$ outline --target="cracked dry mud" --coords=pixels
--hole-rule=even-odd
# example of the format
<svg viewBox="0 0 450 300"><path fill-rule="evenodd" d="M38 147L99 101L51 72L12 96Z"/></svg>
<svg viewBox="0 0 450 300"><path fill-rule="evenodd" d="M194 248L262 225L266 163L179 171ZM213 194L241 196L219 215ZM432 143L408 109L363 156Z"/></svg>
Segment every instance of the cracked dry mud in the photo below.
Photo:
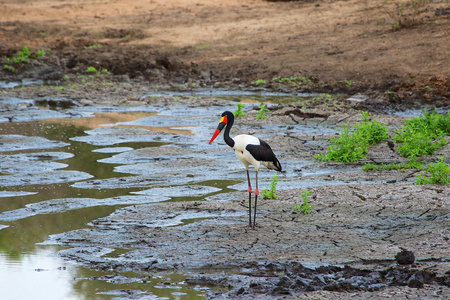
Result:
<svg viewBox="0 0 450 300"><path fill-rule="evenodd" d="M449 298L450 294L449 255L450 223L450 187L434 185L419 186L414 184L417 171L365 172L358 168L362 164L317 163L312 156L326 147L331 134L280 134L281 128L272 125L280 123L284 126L317 125L334 128L347 121L353 123L359 120L359 112L337 114L320 112L313 118L298 117L302 109L291 105L280 105L272 109L266 125L257 125L254 119L255 111L249 112L246 117L239 119L233 134L240 134L239 126L250 126L273 145L287 171L285 175L280 177L278 199L262 199L258 201L257 230L244 230L247 217L247 198L244 187L232 192L213 195L201 201L153 203L120 208L109 216L93 221L90 227L52 236L47 243L69 246L59 253L63 258L76 261L90 268L115 271L138 270L152 273L173 271L189 274L187 284L213 287L207 295L211 298L251 298L321 299L327 297L342 299L356 297L376 299L386 297L397 299ZM215 170L229 158L221 159L220 154L232 151L221 144L208 150L197 150L198 153L217 153L217 161L192 160L191 167L201 166L205 170ZM384 143L370 149L368 161L389 162L402 159ZM315 209L308 215L293 213L293 206L301 201L299 190L306 187L311 191L310 203ZM416 259L413 265L400 266L394 257L403 249L412 250ZM392 128L398 128L404 118L379 114L378 119L386 123ZM448 155L449 145L427 160ZM119 248L127 250L116 258L105 255ZM234 179L245 173L239 169L231 172ZM181 166L188 162L190 157L180 158ZM196 220L186 223L182 220Z"/></svg>

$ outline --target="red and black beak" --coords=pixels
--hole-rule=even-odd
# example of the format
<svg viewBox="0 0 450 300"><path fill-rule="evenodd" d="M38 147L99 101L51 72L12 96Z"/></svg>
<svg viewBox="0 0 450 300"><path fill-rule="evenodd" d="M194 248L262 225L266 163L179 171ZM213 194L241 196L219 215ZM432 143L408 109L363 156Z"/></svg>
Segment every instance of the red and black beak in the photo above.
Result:
<svg viewBox="0 0 450 300"><path fill-rule="evenodd" d="M210 145L213 141L220 133L227 124L227 116L222 116L222 117L219 124L212 137L209 143Z"/></svg>

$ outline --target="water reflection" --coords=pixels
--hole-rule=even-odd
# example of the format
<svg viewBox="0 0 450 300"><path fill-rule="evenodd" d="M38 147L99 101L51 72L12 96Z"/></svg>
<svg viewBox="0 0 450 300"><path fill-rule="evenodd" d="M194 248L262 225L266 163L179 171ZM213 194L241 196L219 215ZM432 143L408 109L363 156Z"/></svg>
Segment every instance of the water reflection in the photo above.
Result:
<svg viewBox="0 0 450 300"><path fill-rule="evenodd" d="M0 235L0 290L3 295L13 295L19 299L32 299L36 295L44 295L49 299L109 299L120 296L126 291L176 299L205 299L201 292L186 287L183 282L185 277L179 274L170 274L158 277L152 274L122 273L95 271L65 262L55 256L57 248L38 245L51 235L83 228L91 221L109 215L122 205L89 207L43 214L29 215L10 221L1 220ZM51 141L57 141L67 143L50 150L31 144L19 151L2 151L1 155L13 155L21 153L29 153L23 158L31 161L57 161L62 170L82 171L91 175L96 179L131 176L113 171L117 164L103 163L98 161L112 155L111 151L93 151L103 148L91 144L72 140L71 138L88 135L84 131L107 125L126 127L137 127L152 131L183 135L193 135L190 130L168 126L146 126L126 124L144 118L155 116L154 112L119 112L97 113L91 117L56 119L48 119L40 121L0 123L0 135L20 135L30 137L44 137ZM1 187L2 196L0 203L0 213L23 209L33 203L43 203L53 199L93 198L102 199L129 195L134 191L138 191L143 188L89 189L79 189L71 186L73 182L42 184L28 184L24 184ZM121 147L133 149L168 145L162 142L119 142ZM20 181L21 173L14 173L17 168L10 168L11 175L5 172L5 176L16 176ZM52 155L52 151L71 155Z"/></svg>

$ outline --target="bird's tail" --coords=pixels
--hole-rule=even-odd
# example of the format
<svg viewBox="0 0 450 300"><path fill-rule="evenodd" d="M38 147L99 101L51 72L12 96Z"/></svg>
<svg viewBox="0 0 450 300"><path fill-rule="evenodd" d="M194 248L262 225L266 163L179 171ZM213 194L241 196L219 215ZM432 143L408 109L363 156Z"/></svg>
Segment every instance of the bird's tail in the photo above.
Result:
<svg viewBox="0 0 450 300"><path fill-rule="evenodd" d="M282 167L280 163L276 157L274 157L274 159L268 167L271 169L281 172L282 171Z"/></svg>

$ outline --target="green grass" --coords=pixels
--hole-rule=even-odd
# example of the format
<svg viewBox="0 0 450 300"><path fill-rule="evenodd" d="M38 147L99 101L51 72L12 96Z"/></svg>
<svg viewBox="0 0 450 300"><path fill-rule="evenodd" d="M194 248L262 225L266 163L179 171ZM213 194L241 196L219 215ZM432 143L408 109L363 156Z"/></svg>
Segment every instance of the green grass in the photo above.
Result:
<svg viewBox="0 0 450 300"><path fill-rule="evenodd" d="M273 179L269 187L269 189L266 189L262 190L262 197L265 199L277 199L278 197L276 189L277 184L279 180L277 174L274 174Z"/></svg>
<svg viewBox="0 0 450 300"><path fill-rule="evenodd" d="M351 162L366 158L366 154L368 153L369 145L374 145L388 138L388 130L385 125L375 119L371 121L369 119L370 114L367 112L363 112L361 116L362 118L362 123L357 123L350 129L347 123L338 137L334 137L330 139L330 145L327 152L324 154L316 154L315 157L317 161L330 161Z"/></svg>
<svg viewBox="0 0 450 300"><path fill-rule="evenodd" d="M312 210L312 206L308 203L308 198L310 195L310 191L306 189L300 191L300 195L302 198L302 204L296 204L293 209L294 209L295 212L299 213L308 214Z"/></svg>

